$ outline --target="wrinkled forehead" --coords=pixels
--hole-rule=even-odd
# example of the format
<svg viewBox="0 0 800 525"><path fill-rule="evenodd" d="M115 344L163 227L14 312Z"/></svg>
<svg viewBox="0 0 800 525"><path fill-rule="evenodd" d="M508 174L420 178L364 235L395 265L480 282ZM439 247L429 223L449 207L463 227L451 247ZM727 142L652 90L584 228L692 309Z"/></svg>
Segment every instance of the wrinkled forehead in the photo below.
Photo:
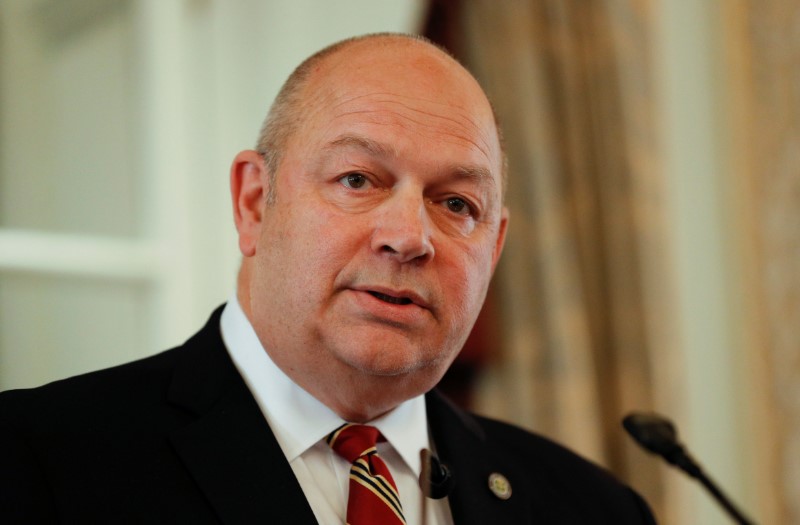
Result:
<svg viewBox="0 0 800 525"><path fill-rule="evenodd" d="M498 134L491 106L476 80L460 64L440 50L426 43L405 39L390 39L373 43L369 40L356 42L328 57L315 67L310 76L304 92L305 108L302 126L330 122L342 113L363 111L380 106L406 113L420 125L432 122L451 126L470 136L488 158L492 169L499 178L502 171L502 161Z"/></svg>

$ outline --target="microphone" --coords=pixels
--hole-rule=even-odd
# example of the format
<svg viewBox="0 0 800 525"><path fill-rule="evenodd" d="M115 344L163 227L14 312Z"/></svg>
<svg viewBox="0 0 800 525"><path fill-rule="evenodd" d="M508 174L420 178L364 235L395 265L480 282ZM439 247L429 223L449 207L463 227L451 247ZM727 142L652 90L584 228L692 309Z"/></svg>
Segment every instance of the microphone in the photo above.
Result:
<svg viewBox="0 0 800 525"><path fill-rule="evenodd" d="M631 413L623 419L622 423L624 428L634 439L638 444L651 453L662 456L669 463L679 468L700 482L735 521L741 525L755 525L755 523L746 518L734 504L711 479L707 476L678 440L676 429L672 422L661 416L651 413Z"/></svg>
<svg viewBox="0 0 800 525"><path fill-rule="evenodd" d="M453 476L449 468L444 464L428 449L422 449L420 452L422 468L419 478L419 484L423 493L427 498L436 499L441 499L449 495L453 488L455 483Z"/></svg>

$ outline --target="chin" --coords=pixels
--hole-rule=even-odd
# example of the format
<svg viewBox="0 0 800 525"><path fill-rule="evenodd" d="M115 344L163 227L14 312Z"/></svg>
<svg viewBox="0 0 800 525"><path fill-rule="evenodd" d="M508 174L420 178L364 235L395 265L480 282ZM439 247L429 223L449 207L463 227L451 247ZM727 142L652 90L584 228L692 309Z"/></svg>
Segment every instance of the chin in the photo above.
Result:
<svg viewBox="0 0 800 525"><path fill-rule="evenodd" d="M364 374L374 376L397 377L420 373L431 368L432 364L426 361L411 361L404 359L386 359L385 356L380 356L376 359L362 358L362 356L354 356L346 360L347 364Z"/></svg>
<svg viewBox="0 0 800 525"><path fill-rule="evenodd" d="M378 377L429 376L438 374L442 376L452 358L446 361L433 349L423 348L408 344L402 345L375 345L374 341L369 345L349 344L343 352L339 352L339 358L349 366L364 374Z"/></svg>

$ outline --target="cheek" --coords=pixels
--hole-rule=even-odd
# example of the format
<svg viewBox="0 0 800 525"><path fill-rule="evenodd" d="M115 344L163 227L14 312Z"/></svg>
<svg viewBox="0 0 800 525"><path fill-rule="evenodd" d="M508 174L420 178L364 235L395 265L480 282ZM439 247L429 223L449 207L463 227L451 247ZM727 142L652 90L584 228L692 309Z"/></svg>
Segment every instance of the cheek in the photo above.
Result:
<svg viewBox="0 0 800 525"><path fill-rule="evenodd" d="M468 252L460 252L460 256L449 261L442 261L443 270L440 275L445 297L450 305L451 315L456 319L464 319L468 322L472 322L481 308L488 286L490 275L490 264L485 258L476 259Z"/></svg>
<svg viewBox="0 0 800 525"><path fill-rule="evenodd" d="M354 260L367 238L363 221L331 212L324 205L304 206L314 210L309 213L295 213L287 219L286 224L292 225L281 232L277 232L273 240L281 249L282 253L276 255L273 260L279 272L290 285L296 289L299 300L320 305L333 291L337 276Z"/></svg>
<svg viewBox="0 0 800 525"><path fill-rule="evenodd" d="M303 236L300 252L308 259L307 264L312 267L329 272L341 267L351 259L363 238L363 226L351 217L345 217L332 213L326 213L322 209L320 213L316 213L304 218L302 223L298 223L302 233L298 232Z"/></svg>
<svg viewBox="0 0 800 525"><path fill-rule="evenodd" d="M494 246L486 242L454 242L446 249L447 260L441 262L445 268L450 267L453 280L460 280L463 285L472 288L480 288L488 285L492 272L492 258ZM448 276L447 271L444 276Z"/></svg>

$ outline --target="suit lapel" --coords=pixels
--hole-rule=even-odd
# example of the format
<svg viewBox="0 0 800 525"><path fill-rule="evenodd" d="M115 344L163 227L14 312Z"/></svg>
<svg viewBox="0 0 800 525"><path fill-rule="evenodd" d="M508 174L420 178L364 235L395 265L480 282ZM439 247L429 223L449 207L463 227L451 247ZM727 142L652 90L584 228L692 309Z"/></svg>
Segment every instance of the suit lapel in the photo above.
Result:
<svg viewBox="0 0 800 525"><path fill-rule="evenodd" d="M429 424L439 459L450 468L456 484L448 498L455 524L515 523L531 523L531 505L532 491L525 476L517 467L490 450L482 429L470 415L454 407L434 390L426 396ZM502 474L511 482L512 496L505 500L499 498L489 489L489 476L494 473Z"/></svg>
<svg viewBox="0 0 800 525"><path fill-rule="evenodd" d="M227 354L219 332L219 309L201 331L183 346L184 356L176 367L169 393L169 401L197 415L191 423L172 432L169 437L177 453L223 522L227 523L284 522L314 524L316 520L292 471L260 410Z"/></svg>

